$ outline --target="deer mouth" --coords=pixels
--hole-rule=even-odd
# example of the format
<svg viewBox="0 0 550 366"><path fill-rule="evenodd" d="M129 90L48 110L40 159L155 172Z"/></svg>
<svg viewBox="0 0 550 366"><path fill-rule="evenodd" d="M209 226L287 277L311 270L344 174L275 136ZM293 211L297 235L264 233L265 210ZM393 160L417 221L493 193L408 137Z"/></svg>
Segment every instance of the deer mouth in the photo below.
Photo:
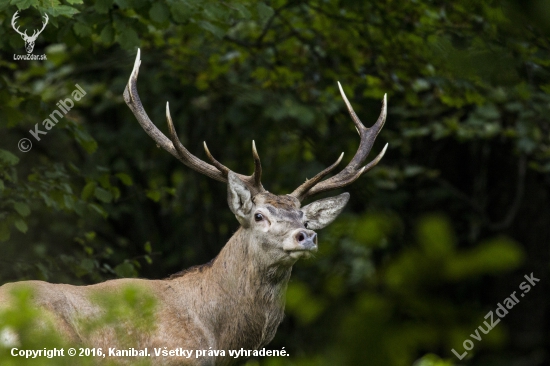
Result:
<svg viewBox="0 0 550 366"><path fill-rule="evenodd" d="M296 259L303 258L308 258L312 257L314 253L316 253L318 249L317 245L307 248L300 248L300 247L290 250L286 250L287 254L292 258Z"/></svg>

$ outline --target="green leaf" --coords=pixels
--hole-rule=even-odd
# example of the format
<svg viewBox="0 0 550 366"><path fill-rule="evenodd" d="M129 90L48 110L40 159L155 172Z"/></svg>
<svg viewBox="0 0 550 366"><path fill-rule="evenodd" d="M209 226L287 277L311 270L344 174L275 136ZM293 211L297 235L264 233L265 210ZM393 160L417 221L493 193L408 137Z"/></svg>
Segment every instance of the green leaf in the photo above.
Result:
<svg viewBox="0 0 550 366"><path fill-rule="evenodd" d="M21 216L25 217L29 216L31 211L29 207L26 203L21 202L18 202L14 203L14 208Z"/></svg>
<svg viewBox="0 0 550 366"><path fill-rule="evenodd" d="M90 182L86 184L82 190L81 194L81 198L84 200L88 200L91 197L94 192L96 187L97 187L97 183L95 182Z"/></svg>
<svg viewBox="0 0 550 366"><path fill-rule="evenodd" d="M110 175L107 173L103 174L102 174L98 181L103 188L108 189L112 186L110 182Z"/></svg>
<svg viewBox="0 0 550 366"><path fill-rule="evenodd" d="M100 34L101 41L106 44L111 44L114 40L114 30L113 26L109 22L103 29Z"/></svg>
<svg viewBox="0 0 550 366"><path fill-rule="evenodd" d="M64 203L66 208L70 210L73 210L74 206L74 200L72 196L70 195L64 195Z"/></svg>
<svg viewBox="0 0 550 366"><path fill-rule="evenodd" d="M28 227L25 221L21 219L18 219L14 221L15 228L16 227L20 232L25 233L26 233L28 229Z"/></svg>
<svg viewBox="0 0 550 366"><path fill-rule="evenodd" d="M223 38L226 32L224 30L217 26L207 21L200 21L198 23L200 27L210 32L220 39Z"/></svg>
<svg viewBox="0 0 550 366"><path fill-rule="evenodd" d="M113 4L113 0L96 0L95 3L95 8L97 12L97 13L102 14L108 13L109 9L111 8Z"/></svg>
<svg viewBox="0 0 550 366"><path fill-rule="evenodd" d="M126 9L131 8L131 4L129 0L115 0L115 3L122 9Z"/></svg>
<svg viewBox="0 0 550 366"><path fill-rule="evenodd" d="M89 204L89 207L100 214L103 218L107 218L108 217L108 213L100 206L96 204L92 203L93 204Z"/></svg>
<svg viewBox="0 0 550 366"><path fill-rule="evenodd" d="M46 12L54 16L54 17L63 16L70 18L74 15L80 12L75 8L69 6L63 5L60 6L52 7L46 9Z"/></svg>
<svg viewBox="0 0 550 366"><path fill-rule="evenodd" d="M151 190L147 191L147 197L154 201L154 202L158 202L160 200L161 196L161 191L157 190Z"/></svg>
<svg viewBox="0 0 550 366"><path fill-rule="evenodd" d="M155 2L152 6L149 12L150 19L158 23L162 23L169 19L170 12L167 6L163 3L159 2Z"/></svg>
<svg viewBox="0 0 550 366"><path fill-rule="evenodd" d="M78 22L80 23L76 23L73 27L74 33L81 37L89 37L92 33L92 29L89 25L82 23Z"/></svg>
<svg viewBox="0 0 550 366"><path fill-rule="evenodd" d="M147 241L144 246L144 250L148 253L151 253L152 251L152 249L150 241Z"/></svg>
<svg viewBox="0 0 550 366"><path fill-rule="evenodd" d="M10 4L13 5L17 6L19 10L24 10L32 6L35 6L39 4L39 1L37 0L11 0Z"/></svg>
<svg viewBox="0 0 550 366"><path fill-rule="evenodd" d="M260 2L257 5L257 11L260 22L262 25L267 22L270 17L274 14L274 10L270 7L264 3Z"/></svg>
<svg viewBox="0 0 550 366"><path fill-rule="evenodd" d="M0 0L0 11L3 11L4 10L10 5L10 1L8 0Z"/></svg>
<svg viewBox="0 0 550 366"><path fill-rule="evenodd" d="M130 2L132 10L133 9L139 9L147 5L153 1L147 0L127 0Z"/></svg>
<svg viewBox="0 0 550 366"><path fill-rule="evenodd" d="M450 360L444 360L438 357L437 355L433 354L428 354L423 357L415 362L414 365L417 366L453 366L454 362Z"/></svg>
<svg viewBox="0 0 550 366"><path fill-rule="evenodd" d="M446 274L449 278L456 280L473 277L486 273L498 273L516 268L521 264L524 258L524 253L519 245L507 238L497 238L482 243L475 248L469 251L450 258L447 265L445 266Z"/></svg>
<svg viewBox="0 0 550 366"><path fill-rule="evenodd" d="M384 242L384 238L391 233L393 226L392 218L379 214L374 215L367 215L360 219L355 226L355 230L351 232L355 240L359 243L367 246L380 245L380 243Z"/></svg>
<svg viewBox="0 0 550 366"><path fill-rule="evenodd" d="M177 195L176 194L176 188L163 187L163 191L173 196Z"/></svg>
<svg viewBox="0 0 550 366"><path fill-rule="evenodd" d="M117 187L111 187L111 191L115 200L117 200L120 198L121 192L120 194L120 189Z"/></svg>
<svg viewBox="0 0 550 366"><path fill-rule="evenodd" d="M228 19L231 13L227 11L227 7L230 7L230 5L224 6L219 5L222 2L203 2L202 7L201 16L204 20L216 22L220 22L221 24L225 24Z"/></svg>
<svg viewBox="0 0 550 366"><path fill-rule="evenodd" d="M131 27L127 26L122 29L118 29L117 34L117 39L122 48L127 49L132 49L140 45L140 41L137 32Z"/></svg>
<svg viewBox="0 0 550 366"><path fill-rule="evenodd" d="M424 251L429 257L442 257L451 255L454 248L454 241L453 232L447 220L437 216L431 216L423 219L420 224L418 230L418 240Z"/></svg>
<svg viewBox="0 0 550 366"><path fill-rule="evenodd" d="M192 10L188 4L183 2L184 1L173 1L169 3L170 10L174 19L176 23L183 23L187 21L191 16L192 14Z"/></svg>
<svg viewBox="0 0 550 366"><path fill-rule="evenodd" d="M9 240L10 236L10 229L7 223L8 222L3 221L1 222L0 223L0 242L3 242Z"/></svg>
<svg viewBox="0 0 550 366"><path fill-rule="evenodd" d="M89 258L85 258L80 262L80 266L84 273L84 274L91 273L95 267L95 261Z"/></svg>
<svg viewBox="0 0 550 366"><path fill-rule="evenodd" d="M252 15L251 14L249 10L243 4L239 3L233 3L232 2L231 7L236 9L241 15L244 19L250 19Z"/></svg>
<svg viewBox="0 0 550 366"><path fill-rule="evenodd" d="M6 188L5 187L3 180L0 180L0 191L2 191Z"/></svg>
<svg viewBox="0 0 550 366"><path fill-rule="evenodd" d="M51 197L43 192L40 192L40 196L41 196L48 207L52 207L54 205L54 201L50 198Z"/></svg>
<svg viewBox="0 0 550 366"><path fill-rule="evenodd" d="M288 312L296 316L300 322L307 324L313 321L322 313L326 306L325 302L322 299L314 297L307 286L300 282L293 282L288 285L286 300L286 304Z"/></svg>
<svg viewBox="0 0 550 366"><path fill-rule="evenodd" d="M75 138L80 145L85 149L88 154L91 154L96 151L96 150L98 146L96 141L80 126L75 127L77 128L73 128L69 127L69 128L73 133Z"/></svg>
<svg viewBox="0 0 550 366"><path fill-rule="evenodd" d="M6 150L0 149L0 163L2 163L5 165L11 166L15 165L19 163L19 158L10 152Z"/></svg>
<svg viewBox="0 0 550 366"><path fill-rule="evenodd" d="M66 0L67 2L68 3L72 5L79 4L83 4L83 0Z"/></svg>
<svg viewBox="0 0 550 366"><path fill-rule="evenodd" d="M117 173L115 176L120 179L123 184L127 186L132 186L133 184L132 178L127 174L125 173Z"/></svg>
<svg viewBox="0 0 550 366"><path fill-rule="evenodd" d="M137 277L137 272L134 266L129 262L125 262L116 266L114 270L116 274L120 277L124 278L128 278Z"/></svg>
<svg viewBox="0 0 550 366"><path fill-rule="evenodd" d="M94 196L99 200L105 203L109 203L112 201L113 197L111 193L107 190L100 187L96 187L94 192Z"/></svg>

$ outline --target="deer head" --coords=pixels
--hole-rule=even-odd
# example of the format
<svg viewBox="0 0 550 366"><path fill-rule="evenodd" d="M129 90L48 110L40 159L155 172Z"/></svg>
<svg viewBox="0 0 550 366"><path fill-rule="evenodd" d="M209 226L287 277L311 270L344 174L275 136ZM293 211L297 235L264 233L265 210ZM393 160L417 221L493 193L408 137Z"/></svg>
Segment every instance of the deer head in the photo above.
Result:
<svg viewBox="0 0 550 366"><path fill-rule="evenodd" d="M11 24L13 28L17 33L21 35L25 43L26 53L32 53L34 48L35 42L38 36L45 28L47 24L49 19L47 14L44 14L44 20L42 28L38 31L34 30L31 36L26 35L27 29L23 32L19 31L19 27L16 27L16 21L19 16L18 11L16 11L12 18Z"/></svg>
<svg viewBox="0 0 550 366"><path fill-rule="evenodd" d="M211 178L228 184L228 205L241 225L246 237L243 241L254 244L245 249L266 268L280 263L291 265L299 258L308 256L317 250L317 235L314 230L323 228L332 222L341 212L349 199L348 193L316 201L301 208L301 202L314 195L347 186L376 165L382 158L387 148L387 144L374 160L363 165L386 118L386 96L384 96L381 113L373 127L368 128L363 125L353 110L339 82L339 89L361 139L358 150L352 159L344 169L326 180L321 180L335 169L343 157L343 152L336 162L301 185L290 194L276 195L265 190L261 182L262 167L254 141L252 143L252 153L255 165L254 174L247 176L233 172L213 157L205 142L204 148L210 164L194 156L183 146L178 137L171 117L168 102L166 106L166 115L170 138L166 137L150 120L142 105L137 90L137 80L140 63L140 51L138 51L133 70L124 93L124 99L143 128L156 143L190 168Z"/></svg>

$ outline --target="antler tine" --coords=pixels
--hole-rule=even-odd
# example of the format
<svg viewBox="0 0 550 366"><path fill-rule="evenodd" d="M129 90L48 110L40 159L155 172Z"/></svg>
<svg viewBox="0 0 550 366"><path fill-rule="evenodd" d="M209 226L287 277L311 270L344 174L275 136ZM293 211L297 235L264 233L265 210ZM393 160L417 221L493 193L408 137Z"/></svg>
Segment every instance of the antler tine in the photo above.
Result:
<svg viewBox="0 0 550 366"><path fill-rule="evenodd" d="M19 11L16 11L13 16L12 19L12 23L11 21L12 27L16 32L22 36L25 35L26 37L26 30L25 33L23 33L20 31L19 30L20 26L16 26L16 21L19 17Z"/></svg>
<svg viewBox="0 0 550 366"><path fill-rule="evenodd" d="M290 195L296 198L300 201L302 201L304 197L310 189L316 185L319 181L333 170L341 161L344 155L343 151L340 156L336 162L313 177L305 182L293 191Z"/></svg>
<svg viewBox="0 0 550 366"><path fill-rule="evenodd" d="M167 151L187 166L196 171L209 177L221 182L227 183L229 169L215 159L209 151L205 142L204 146L207 156L214 165L210 165L192 154L186 149L179 139L170 114L169 103L166 104L166 115L170 138L166 137L153 123L148 116L141 102L137 89L137 79L141 62L140 57L140 50L138 50L133 69L123 95L125 101L146 133L154 140L157 145ZM255 163L255 172L252 176L236 175L248 185L254 195L265 190L261 184L261 167L259 157L253 144L253 152Z"/></svg>
<svg viewBox="0 0 550 366"><path fill-rule="evenodd" d="M304 199L311 196L319 193L328 191L340 188L348 185L352 183L360 177L363 173L367 172L373 168L383 157L389 144L386 144L382 150L375 159L365 166L358 170L347 175L339 174L326 180L322 182L306 193Z"/></svg>
<svg viewBox="0 0 550 366"><path fill-rule="evenodd" d="M339 89L346 105L349 113L359 133L361 140L358 150L352 160L345 169L352 168L350 169L355 169L363 163L371 149L377 136L381 130L385 122L387 114L387 94L384 95L381 112L375 124L370 129L364 126L354 111L353 108L347 98L340 83L338 82Z"/></svg>
<svg viewBox="0 0 550 366"><path fill-rule="evenodd" d="M256 148L255 142L253 139L252 144L252 151L255 164L255 167L254 172L252 176L254 179L254 185L258 187L262 187L261 182L262 170L260 158Z"/></svg>
<svg viewBox="0 0 550 366"><path fill-rule="evenodd" d="M192 169L208 176L216 180L223 182L227 182L226 176L215 167L202 161L194 156L185 149L181 143L174 143L161 132L153 123L148 116L141 102L137 89L137 79L141 62L140 57L140 50L138 50L133 69L123 95L126 103L146 133L153 139L157 146L161 147L179 160L184 164ZM170 129L171 119L167 104L167 117ZM187 153L181 154L182 150ZM176 140L179 141L176 135Z"/></svg>
<svg viewBox="0 0 550 366"><path fill-rule="evenodd" d="M198 172L217 180L226 183L227 181L227 171L220 171L219 169L213 170L211 165L203 161L192 154L186 149L179 139L175 130L169 110L169 104L167 101L166 108L166 116L171 140L182 162L187 166ZM220 172L222 176L220 178Z"/></svg>
<svg viewBox="0 0 550 366"><path fill-rule="evenodd" d="M45 28L48 23L49 19L48 15L46 14L44 14L45 22L43 22L43 26L41 30L37 33L41 33Z"/></svg>
<svg viewBox="0 0 550 366"><path fill-rule="evenodd" d="M222 164L213 157L209 150L205 141L204 140L203 145L207 156L214 166L223 173L227 178L227 175L229 171L229 169Z"/></svg>
<svg viewBox="0 0 550 366"><path fill-rule="evenodd" d="M255 166L254 173L250 176L246 176L236 173L239 178L248 185L249 188L255 193L264 192L265 190L262 185L261 182L262 169L260 160L255 144L254 139L252 143L253 155ZM223 165L218 160L213 157L208 148L206 142L202 142L207 156L212 163L217 168L227 176L230 169Z"/></svg>
<svg viewBox="0 0 550 366"><path fill-rule="evenodd" d="M310 196L323 192L343 187L350 184L360 177L365 172L371 169L381 160L385 153L388 146L387 144L374 160L363 167L359 168L364 162L374 144L376 138L383 126L385 122L387 114L387 95L385 94L383 99L381 112L375 124L370 128L365 127L355 113L342 88L338 81L339 88L350 115L360 136L361 140L357 151L353 158L344 169L334 176L324 181L312 185L306 190L297 194L296 193L300 187L292 194L301 201Z"/></svg>

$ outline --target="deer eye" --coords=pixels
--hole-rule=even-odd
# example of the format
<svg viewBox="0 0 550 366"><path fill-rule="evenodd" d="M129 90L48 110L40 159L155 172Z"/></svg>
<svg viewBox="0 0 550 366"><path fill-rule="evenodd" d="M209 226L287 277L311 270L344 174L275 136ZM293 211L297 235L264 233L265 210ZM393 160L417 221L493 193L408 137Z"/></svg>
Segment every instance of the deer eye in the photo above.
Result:
<svg viewBox="0 0 550 366"><path fill-rule="evenodd" d="M255 221L258 222L262 220L264 219L262 218L264 218L262 214L258 213L257 212L254 216Z"/></svg>

